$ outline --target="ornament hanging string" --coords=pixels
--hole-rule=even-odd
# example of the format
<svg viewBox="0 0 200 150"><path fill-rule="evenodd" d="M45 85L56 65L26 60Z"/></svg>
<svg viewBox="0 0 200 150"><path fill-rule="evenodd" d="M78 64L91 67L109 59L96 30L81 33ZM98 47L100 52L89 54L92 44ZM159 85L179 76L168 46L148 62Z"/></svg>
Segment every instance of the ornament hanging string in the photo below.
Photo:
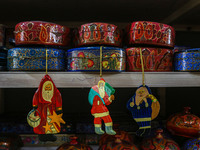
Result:
<svg viewBox="0 0 200 150"><path fill-rule="evenodd" d="M46 48L46 74L49 74L47 73L48 67L48 50Z"/></svg>
<svg viewBox="0 0 200 150"><path fill-rule="evenodd" d="M142 85L145 86L145 82L144 71L144 66L143 62L142 51L140 47L140 58L141 62L142 74Z"/></svg>
<svg viewBox="0 0 200 150"><path fill-rule="evenodd" d="M100 46L100 77L102 77L102 46Z"/></svg>

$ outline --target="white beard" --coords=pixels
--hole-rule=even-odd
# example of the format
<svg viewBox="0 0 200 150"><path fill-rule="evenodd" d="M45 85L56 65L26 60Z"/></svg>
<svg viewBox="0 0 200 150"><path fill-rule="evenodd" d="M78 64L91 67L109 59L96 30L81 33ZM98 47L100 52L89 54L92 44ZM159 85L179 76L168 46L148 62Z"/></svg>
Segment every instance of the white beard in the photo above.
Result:
<svg viewBox="0 0 200 150"><path fill-rule="evenodd" d="M105 88L103 87L99 87L99 94L101 98L104 98L105 94Z"/></svg>
<svg viewBox="0 0 200 150"><path fill-rule="evenodd" d="M54 90L53 83L51 81L47 81L43 84L42 91L42 98L46 101L51 102L51 100L54 94ZM45 89L46 85L49 85L47 84L51 84L52 89L47 91Z"/></svg>
<svg viewBox="0 0 200 150"><path fill-rule="evenodd" d="M53 95L52 91L49 91L49 93L44 90L42 92L42 96L44 100L51 102L51 100L53 96Z"/></svg>

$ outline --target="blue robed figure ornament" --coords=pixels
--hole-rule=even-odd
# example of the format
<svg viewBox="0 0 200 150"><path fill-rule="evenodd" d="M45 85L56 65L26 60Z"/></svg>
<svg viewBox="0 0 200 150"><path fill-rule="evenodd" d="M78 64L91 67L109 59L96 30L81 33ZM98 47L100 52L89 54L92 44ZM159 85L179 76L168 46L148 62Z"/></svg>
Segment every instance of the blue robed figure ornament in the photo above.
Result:
<svg viewBox="0 0 200 150"><path fill-rule="evenodd" d="M139 129L136 131L136 135L141 136L145 136L149 134L151 129L151 121L155 118L156 118L158 114L160 109L160 105L157 99L153 96L149 87L145 85L141 85L136 91L135 95L132 96L127 103L127 108L130 112L131 111L133 118L137 123L139 125Z"/></svg>

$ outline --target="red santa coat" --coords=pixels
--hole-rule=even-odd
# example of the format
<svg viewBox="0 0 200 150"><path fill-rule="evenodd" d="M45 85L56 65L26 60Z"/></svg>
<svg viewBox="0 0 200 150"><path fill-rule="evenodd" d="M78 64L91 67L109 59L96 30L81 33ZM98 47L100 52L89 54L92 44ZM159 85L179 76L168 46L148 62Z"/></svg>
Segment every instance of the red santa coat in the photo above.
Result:
<svg viewBox="0 0 200 150"><path fill-rule="evenodd" d="M93 101L92 110L91 108L91 113L94 117L94 124L97 125L101 125L102 120L104 121L105 125L111 126L112 124L112 120L109 114L109 112L106 106L106 105L110 105L112 103L112 99L111 101L110 98L106 92L105 91L105 95L102 99L104 100L104 104L101 99L97 94L94 98ZM94 91L96 91L98 94L99 92L97 84L96 86L92 87Z"/></svg>
<svg viewBox="0 0 200 150"><path fill-rule="evenodd" d="M62 110L62 100L61 95L59 91L56 87L49 75L45 75L41 81L39 86L35 94L34 93L33 102L33 107L36 107L39 113L39 114L36 115L40 115L41 120L40 124L36 127L34 128L34 132L37 134L48 134L45 129L45 126L51 126L49 130L49 134L58 133L59 133L61 129L59 124L55 123L48 123L47 120L47 116L48 118L47 110L50 114L48 115L53 115L53 113L59 110ZM53 96L51 99L51 102L44 100L44 98L42 96L42 92L43 84L47 81L51 81L53 84L54 89ZM55 131L51 133L52 130L50 129L54 128L55 130Z"/></svg>

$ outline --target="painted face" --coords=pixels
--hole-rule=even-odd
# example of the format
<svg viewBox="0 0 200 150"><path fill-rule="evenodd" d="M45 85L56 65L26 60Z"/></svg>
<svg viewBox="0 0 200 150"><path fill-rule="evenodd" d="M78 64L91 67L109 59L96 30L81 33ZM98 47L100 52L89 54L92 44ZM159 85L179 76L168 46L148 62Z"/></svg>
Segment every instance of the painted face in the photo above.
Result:
<svg viewBox="0 0 200 150"><path fill-rule="evenodd" d="M52 96L53 98L54 90L53 83L51 81L47 81L43 84L42 91L42 96L45 101L47 101L51 102Z"/></svg>
<svg viewBox="0 0 200 150"><path fill-rule="evenodd" d="M45 87L45 91L51 91L52 89L52 85L51 84L47 84Z"/></svg>
<svg viewBox="0 0 200 150"><path fill-rule="evenodd" d="M147 89L145 88L147 87L141 87L136 91L136 95L138 95L140 97L147 97L145 96L149 94Z"/></svg>
<svg viewBox="0 0 200 150"><path fill-rule="evenodd" d="M100 80L98 83L99 95L100 93L101 98L104 98L105 94L105 82Z"/></svg>

